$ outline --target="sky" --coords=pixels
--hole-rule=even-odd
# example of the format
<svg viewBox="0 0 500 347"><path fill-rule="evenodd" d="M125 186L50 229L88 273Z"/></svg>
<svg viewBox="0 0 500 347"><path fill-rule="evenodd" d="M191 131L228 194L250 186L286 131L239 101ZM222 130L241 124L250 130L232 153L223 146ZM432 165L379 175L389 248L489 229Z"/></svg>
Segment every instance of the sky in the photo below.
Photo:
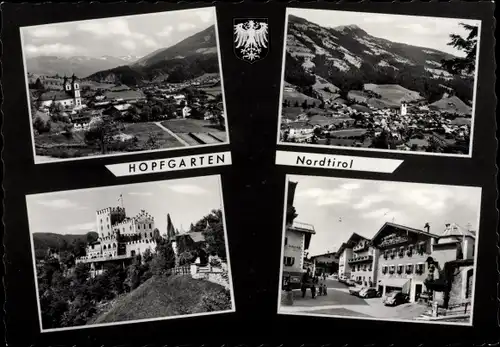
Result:
<svg viewBox="0 0 500 347"><path fill-rule="evenodd" d="M218 176L201 176L192 178L124 185L30 195L26 196L31 233L44 232L63 234L85 234L96 229L95 220L96 222L95 211L102 208L121 206L119 198L122 193L124 206L128 217L134 217L143 209L155 218L155 227L159 229L161 235L166 233L167 219L168 212L175 227L182 231L188 231L190 224L195 223L215 209L222 208L221 189Z"/></svg>
<svg viewBox="0 0 500 347"><path fill-rule="evenodd" d="M43 55L100 57L106 55L117 57L121 56L134 55L141 57L161 48L168 47L190 36L207 28L215 23L215 7L209 7L203 8L163 12L141 15L129 16L50 24L21 28L24 52L27 57L34 57Z"/></svg>
<svg viewBox="0 0 500 347"><path fill-rule="evenodd" d="M371 239L385 222L392 222L422 230L427 221L430 225L430 232L438 235L442 234L446 223L456 223L472 230L478 231L481 189L476 187L452 186L399 182L367 180L289 175L288 180L298 183L294 203L298 216L295 221L313 224L316 232L312 237L309 252L310 256L335 251L355 232L367 238Z"/></svg>
<svg viewBox="0 0 500 347"><path fill-rule="evenodd" d="M461 35L468 35L467 31L458 24L463 23L479 26L480 21L463 19L399 15L343 11L300 9L289 9L289 14L297 16L324 27L332 27L355 24L373 36L386 39L395 42L403 43L421 47L433 48L453 55L463 57L465 53L446 44L450 41L449 35L453 33Z"/></svg>

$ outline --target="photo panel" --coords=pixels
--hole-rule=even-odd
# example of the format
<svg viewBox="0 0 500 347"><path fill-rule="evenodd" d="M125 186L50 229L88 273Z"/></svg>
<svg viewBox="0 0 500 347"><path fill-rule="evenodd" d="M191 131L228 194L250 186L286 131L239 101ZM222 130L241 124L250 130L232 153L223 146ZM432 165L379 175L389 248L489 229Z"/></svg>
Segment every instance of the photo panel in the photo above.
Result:
<svg viewBox="0 0 500 347"><path fill-rule="evenodd" d="M279 111L278 144L300 146L449 156L454 157L472 157L472 152L481 22L480 20L317 9L287 8L285 23L285 34Z"/></svg>
<svg viewBox="0 0 500 347"><path fill-rule="evenodd" d="M26 196L40 329L42 333L47 332L162 320L234 312L235 308L220 175L196 177L35 194Z"/></svg>
<svg viewBox="0 0 500 347"><path fill-rule="evenodd" d="M458 186L299 175L287 175L286 179L280 281L278 314L401 322L426 323L472 326L475 294L475 279L480 229L479 223L482 188L472 186Z"/></svg>
<svg viewBox="0 0 500 347"><path fill-rule="evenodd" d="M30 112L33 150L35 164L189 148L215 146L229 143L219 40L215 7L199 8L39 25L20 28L27 94Z"/></svg>

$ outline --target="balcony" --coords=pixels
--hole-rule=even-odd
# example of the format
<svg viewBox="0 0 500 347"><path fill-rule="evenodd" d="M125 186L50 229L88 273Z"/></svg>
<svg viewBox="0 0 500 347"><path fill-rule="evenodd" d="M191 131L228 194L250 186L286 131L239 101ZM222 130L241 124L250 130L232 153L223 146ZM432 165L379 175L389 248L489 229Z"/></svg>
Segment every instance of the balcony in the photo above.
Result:
<svg viewBox="0 0 500 347"><path fill-rule="evenodd" d="M349 265L350 264L353 263L357 263L371 261L373 260L373 256L371 255L364 255L366 256L355 257L348 260Z"/></svg>
<svg viewBox="0 0 500 347"><path fill-rule="evenodd" d="M355 252L362 251L368 248L368 244L367 242L363 242L361 243L360 243L353 247L353 251Z"/></svg>

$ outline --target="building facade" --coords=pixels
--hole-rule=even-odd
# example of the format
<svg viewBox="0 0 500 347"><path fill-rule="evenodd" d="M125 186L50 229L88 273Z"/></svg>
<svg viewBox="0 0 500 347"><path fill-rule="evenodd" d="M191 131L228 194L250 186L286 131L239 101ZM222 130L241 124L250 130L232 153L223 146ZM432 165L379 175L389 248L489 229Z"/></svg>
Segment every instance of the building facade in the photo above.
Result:
<svg viewBox="0 0 500 347"><path fill-rule="evenodd" d="M339 260L336 252L329 252L317 255L310 257L313 263L313 272L320 275L323 274L332 274L338 272L338 268Z"/></svg>
<svg viewBox="0 0 500 347"><path fill-rule="evenodd" d="M285 229L283 252L283 270L282 274L284 287L288 282L291 288L300 288L302 274L306 271L305 266L305 256L310 244L311 237L315 232L313 225L295 221L297 215L293 206L297 183L295 182L288 182L288 188Z"/></svg>
<svg viewBox="0 0 500 347"><path fill-rule="evenodd" d="M370 245L370 240L354 232L349 239L344 243L342 244L337 253L339 258L339 277L343 277L354 281L360 285L371 287L376 283L377 269L377 265L374 259L374 250Z"/></svg>
<svg viewBox="0 0 500 347"><path fill-rule="evenodd" d="M373 238L371 244L376 250L376 255L378 266L377 288L384 296L393 291L401 291L409 296L410 302L416 301L422 293L427 291L424 282L428 274L428 267L427 260L432 251L432 243L438 236L429 232L429 227L425 231L412 228L405 226L387 222L379 230Z"/></svg>
<svg viewBox="0 0 500 347"><path fill-rule="evenodd" d="M103 272L106 264L110 262L120 262L129 261L137 256L142 255L148 250L154 253L156 249L156 241L159 237L159 232L155 229L154 218L143 209L137 216L131 218L127 217L124 207L109 207L96 211L96 231L99 236L96 241L88 244L86 248L86 255L76 259L76 263L85 263L90 264L92 275L97 275Z"/></svg>

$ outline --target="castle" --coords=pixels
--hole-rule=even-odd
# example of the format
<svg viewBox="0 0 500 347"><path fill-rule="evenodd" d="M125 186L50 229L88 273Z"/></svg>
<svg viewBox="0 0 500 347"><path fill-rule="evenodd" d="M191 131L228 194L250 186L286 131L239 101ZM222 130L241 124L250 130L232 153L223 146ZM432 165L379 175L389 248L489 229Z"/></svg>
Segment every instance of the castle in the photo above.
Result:
<svg viewBox="0 0 500 347"><path fill-rule="evenodd" d="M48 107L54 103L62 105L64 107L80 107L82 103L80 92L80 88L75 75L73 75L70 79L64 76L63 81L63 91L49 91L44 93L39 97L40 105Z"/></svg>
<svg viewBox="0 0 500 347"><path fill-rule="evenodd" d="M86 255L82 257L77 258L76 263L87 263L91 265L91 272L98 274L103 271L105 263L114 262L118 262L122 263L129 262L139 255L143 255L148 250L155 253L157 241L160 236L158 231L155 227L154 217L144 210L134 217L131 218L126 216L125 208L121 207L109 207L96 211L96 231L99 235L97 240L88 244L86 248Z"/></svg>

